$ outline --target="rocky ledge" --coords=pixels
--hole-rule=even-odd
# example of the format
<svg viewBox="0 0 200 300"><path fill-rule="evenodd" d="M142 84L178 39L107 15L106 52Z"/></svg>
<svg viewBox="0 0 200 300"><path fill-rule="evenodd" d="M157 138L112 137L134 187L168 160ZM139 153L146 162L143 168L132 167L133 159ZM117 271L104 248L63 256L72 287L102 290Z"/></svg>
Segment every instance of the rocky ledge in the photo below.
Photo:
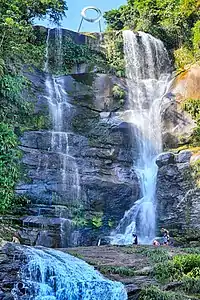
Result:
<svg viewBox="0 0 200 300"><path fill-rule="evenodd" d="M200 293L200 281L193 270L200 267L200 248L186 248L141 246L117 246L83 247L64 249L59 250L68 253L81 259L92 265L109 279L122 282L125 286L128 293L128 300L137 300L149 299L147 300L164 299L175 300L199 299L197 295ZM20 277L20 269L27 263L28 259L25 253L25 246L7 243L0 250L0 300L14 300L13 291L14 287L23 299L29 300L28 292L26 285ZM187 270L181 265L183 261L189 262ZM180 271L176 266L177 261L179 261Z"/></svg>
<svg viewBox="0 0 200 300"><path fill-rule="evenodd" d="M200 294L200 279L190 276L188 270L198 266L199 269L200 265L200 248L185 248L162 246L158 247L150 246L139 246L110 246L88 247L82 247L66 249L62 249L62 251L69 253L82 259L96 268L109 279L122 282L125 286L127 291L129 300L154 300L159 299L175 300L200 299L196 295ZM183 261L188 263L189 269L185 270L182 264ZM182 271L178 269L175 271L176 267L174 266L179 259L179 266ZM193 259L193 264L189 265L189 264ZM186 272L188 277L186 278Z"/></svg>

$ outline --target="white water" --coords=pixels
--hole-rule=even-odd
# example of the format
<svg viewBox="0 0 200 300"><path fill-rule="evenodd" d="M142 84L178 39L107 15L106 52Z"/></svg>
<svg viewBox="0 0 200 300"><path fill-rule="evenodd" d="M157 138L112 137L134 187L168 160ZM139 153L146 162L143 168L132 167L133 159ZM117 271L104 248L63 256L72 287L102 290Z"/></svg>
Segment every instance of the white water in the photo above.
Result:
<svg viewBox="0 0 200 300"><path fill-rule="evenodd" d="M42 248L33 248L27 247L23 249L28 259L28 263L22 268L20 276L21 280L26 288L30 293L26 299L33 300L79 300L77 299L86 300L127 300L127 294L123 285L123 284L106 279L98 272L94 268L83 261L68 254L59 251ZM15 300L24 299L24 296L20 296L20 292L16 286L12 291Z"/></svg>
<svg viewBox="0 0 200 300"><path fill-rule="evenodd" d="M135 202L129 211L125 212L124 216L114 232L112 232L111 239L111 244L132 244L133 239L132 234L136 233L141 244L150 244L155 236L155 223L156 201L155 196L157 169L155 162L156 157L162 150L161 123L160 109L162 98L166 91L170 77L169 68L170 64L167 52L162 42L148 34L141 32L136 34L131 31L123 31L124 43L124 50L126 65L127 82L129 94L130 116L130 121L134 126L133 134L136 138L137 143L138 157L135 169L140 182L141 192L141 198Z"/></svg>
<svg viewBox="0 0 200 300"><path fill-rule="evenodd" d="M62 179L62 191L68 194L71 201L75 201L79 198L80 188L78 167L75 158L70 154L69 139L72 134L69 130L69 124L63 119L70 115L71 106L68 102L68 96L64 88L64 82L63 78L53 76L48 73L49 69L49 47L50 35L51 29L48 29L47 40L46 39L45 64L44 71L47 73L45 82L48 102L52 118L53 126L51 142L51 147L50 152L56 153L60 156L61 164L60 174ZM62 66L63 61L62 44L62 29L55 29L55 52L56 54L55 61L58 68Z"/></svg>

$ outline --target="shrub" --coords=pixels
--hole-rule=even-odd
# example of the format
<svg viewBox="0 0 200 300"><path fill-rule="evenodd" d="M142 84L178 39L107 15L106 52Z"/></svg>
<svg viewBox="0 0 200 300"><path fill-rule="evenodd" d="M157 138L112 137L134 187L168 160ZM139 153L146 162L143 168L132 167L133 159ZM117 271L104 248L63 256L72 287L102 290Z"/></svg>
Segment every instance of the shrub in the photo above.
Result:
<svg viewBox="0 0 200 300"><path fill-rule="evenodd" d="M196 293L200 294L200 279L198 278L193 278L185 276L183 279L183 281L182 290L187 293L191 293L195 294Z"/></svg>
<svg viewBox="0 0 200 300"><path fill-rule="evenodd" d="M139 300L184 300L189 298L184 297L184 295L180 293L178 293L162 291L157 287L156 286L153 286L149 287L145 288L147 289L142 290L139 296Z"/></svg>
<svg viewBox="0 0 200 300"><path fill-rule="evenodd" d="M136 250L138 254L139 253L144 254L146 256L154 263L165 262L170 259L170 257L168 251L166 249L158 248L152 248L142 247L144 248L139 248Z"/></svg>
<svg viewBox="0 0 200 300"><path fill-rule="evenodd" d="M177 69L181 71L184 70L186 65L189 65L194 63L195 61L195 59L192 51L185 46L182 47L174 51L175 63Z"/></svg>
<svg viewBox="0 0 200 300"><path fill-rule="evenodd" d="M112 93L113 91L113 98L117 100L120 100L125 98L125 91L117 85L114 85L113 88Z"/></svg>
<svg viewBox="0 0 200 300"><path fill-rule="evenodd" d="M186 275L193 278L200 278L200 267L196 267L191 270L193 271L191 271Z"/></svg>
<svg viewBox="0 0 200 300"><path fill-rule="evenodd" d="M190 254L200 254L200 247L192 247L188 248L183 248L183 251ZM198 163L199 165L199 169L200 167L200 159Z"/></svg>
<svg viewBox="0 0 200 300"><path fill-rule="evenodd" d="M200 20L198 20L195 24L193 28L193 45L195 53L196 58L199 59L200 59Z"/></svg>
<svg viewBox="0 0 200 300"><path fill-rule="evenodd" d="M186 100L182 103L182 105L183 109L189 113L191 114L189 115L191 115L193 119L198 120L200 119L200 100L198 99L188 99Z"/></svg>
<svg viewBox="0 0 200 300"><path fill-rule="evenodd" d="M198 99L186 99L182 104L182 108L189 113L196 122L197 126L194 130L192 138L192 141L191 141L193 145L198 146L200 143L200 100Z"/></svg>
<svg viewBox="0 0 200 300"><path fill-rule="evenodd" d="M174 261L167 261L164 263L159 263L154 266L154 268L153 273L157 280L162 283L167 283L174 280L179 279L183 274L181 269L179 266L175 265Z"/></svg>
<svg viewBox="0 0 200 300"><path fill-rule="evenodd" d="M97 229L101 227L103 224L102 220L103 214L104 213L99 212L101 213L98 213L94 216L92 217L91 222L92 227L97 228Z"/></svg>
<svg viewBox="0 0 200 300"><path fill-rule="evenodd" d="M20 152L17 147L18 145L18 141L17 137L14 133L12 128L6 124L0 122L0 211L2 212L8 209L12 206L15 199L14 195L14 191L15 185L20 176L19 165L18 161L20 156Z"/></svg>
<svg viewBox="0 0 200 300"><path fill-rule="evenodd" d="M112 31L110 32L106 32L105 37L104 36L105 40L106 58L109 66L109 72L119 77L125 77L125 63L123 49L123 39L122 32L118 32Z"/></svg>
<svg viewBox="0 0 200 300"><path fill-rule="evenodd" d="M104 274L118 274L122 276L134 276L135 271L134 268L122 266L101 266L99 269L100 272Z"/></svg>
<svg viewBox="0 0 200 300"><path fill-rule="evenodd" d="M189 254L187 255L178 255L173 258L173 261L175 265L181 269L184 274L188 274L188 273L192 274L193 270L197 268L200 268L200 255L198 254Z"/></svg>
<svg viewBox="0 0 200 300"><path fill-rule="evenodd" d="M162 283L166 283L175 280L180 280L186 275L189 277L194 277L194 278L199 276L200 260L200 255L198 254L190 254L186 255L180 255L174 256L173 260L171 261L167 261L164 263L159 263L155 265L154 270L154 274L158 281Z"/></svg>

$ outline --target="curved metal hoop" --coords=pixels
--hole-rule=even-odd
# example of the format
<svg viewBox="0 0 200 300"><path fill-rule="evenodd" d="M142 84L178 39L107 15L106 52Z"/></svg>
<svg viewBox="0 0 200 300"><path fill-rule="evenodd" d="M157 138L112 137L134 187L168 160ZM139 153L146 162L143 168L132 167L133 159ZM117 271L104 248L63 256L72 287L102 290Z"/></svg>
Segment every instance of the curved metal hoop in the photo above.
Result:
<svg viewBox="0 0 200 300"><path fill-rule="evenodd" d="M81 12L81 14L84 20L89 21L87 22L95 23L100 21L102 17L102 13L100 9L97 8L92 6L87 6L89 7L85 7ZM89 10L92 10L97 12L97 17L95 18L89 18L86 16L86 12Z"/></svg>

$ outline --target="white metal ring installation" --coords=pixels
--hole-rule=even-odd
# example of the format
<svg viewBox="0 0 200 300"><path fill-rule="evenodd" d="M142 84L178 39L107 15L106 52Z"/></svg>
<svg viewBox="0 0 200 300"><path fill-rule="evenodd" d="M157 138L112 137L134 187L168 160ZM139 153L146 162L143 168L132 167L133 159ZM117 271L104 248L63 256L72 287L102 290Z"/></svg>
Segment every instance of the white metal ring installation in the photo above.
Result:
<svg viewBox="0 0 200 300"><path fill-rule="evenodd" d="M81 12L81 14L84 19L85 20L89 22L94 23L98 22L102 17L102 13L100 9L97 8L92 6L87 6L89 7L85 7ZM92 10L97 12L97 17L95 18L89 18L86 16L86 12L89 10Z"/></svg>
<svg viewBox="0 0 200 300"><path fill-rule="evenodd" d="M80 32L80 31L83 21L84 20L91 23L95 23L99 22L99 28L101 33L101 25L100 21L102 17L102 13L100 9L96 7L92 6L90 6L83 8L83 10L81 11L81 15L82 17L81 22L79 26L78 32ZM90 10L95 11L97 14L98 15L94 18L89 18L86 16L86 12Z"/></svg>

